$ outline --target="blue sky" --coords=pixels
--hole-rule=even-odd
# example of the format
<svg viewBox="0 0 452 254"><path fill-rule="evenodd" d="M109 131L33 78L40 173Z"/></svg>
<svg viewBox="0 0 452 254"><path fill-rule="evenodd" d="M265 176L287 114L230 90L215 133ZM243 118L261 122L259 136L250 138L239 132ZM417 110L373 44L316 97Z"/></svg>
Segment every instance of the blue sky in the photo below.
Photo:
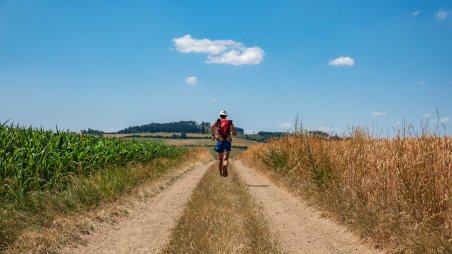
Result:
<svg viewBox="0 0 452 254"><path fill-rule="evenodd" d="M139 124L185 120L212 121L221 109L227 110L237 125L247 130L285 131L298 113L306 128L341 132L352 126L367 126L372 129L390 129L404 120L417 124L428 115L430 120L443 122L451 130L452 110L452 1L446 1L224 1L0 1L0 121L9 120L19 124L76 130L90 128L112 131ZM436 107L441 115L439 120L436 115Z"/></svg>

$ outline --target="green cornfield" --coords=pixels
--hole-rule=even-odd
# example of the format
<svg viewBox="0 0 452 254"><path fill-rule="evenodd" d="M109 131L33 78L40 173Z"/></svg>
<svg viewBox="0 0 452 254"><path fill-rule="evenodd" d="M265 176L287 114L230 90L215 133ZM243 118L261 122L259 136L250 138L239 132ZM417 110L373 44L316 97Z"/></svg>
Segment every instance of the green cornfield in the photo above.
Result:
<svg viewBox="0 0 452 254"><path fill-rule="evenodd" d="M0 124L0 198L10 193L26 193L31 191L55 188L64 188L65 182L70 176L88 175L94 171L99 170L111 165L121 165L151 161L157 158L174 158L183 154L184 149L160 144L144 142L125 141L118 139L87 135L81 135L67 131L51 131L29 127L23 127L5 124Z"/></svg>

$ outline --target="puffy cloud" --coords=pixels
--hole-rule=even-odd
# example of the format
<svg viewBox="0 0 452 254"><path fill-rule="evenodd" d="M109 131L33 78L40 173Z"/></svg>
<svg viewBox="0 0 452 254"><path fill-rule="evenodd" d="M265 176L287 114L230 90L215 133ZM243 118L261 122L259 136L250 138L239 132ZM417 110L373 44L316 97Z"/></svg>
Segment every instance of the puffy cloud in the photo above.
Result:
<svg viewBox="0 0 452 254"><path fill-rule="evenodd" d="M185 82L189 85L193 86L197 85L197 83L198 81L196 76L189 76L191 77L187 77L185 80Z"/></svg>
<svg viewBox="0 0 452 254"><path fill-rule="evenodd" d="M334 66L353 66L355 62L353 58L349 57L344 57L342 56L335 59L331 60L330 60L328 64Z"/></svg>
<svg viewBox="0 0 452 254"><path fill-rule="evenodd" d="M385 116L386 114L386 112L372 112L372 116Z"/></svg>
<svg viewBox="0 0 452 254"><path fill-rule="evenodd" d="M237 48L244 47L239 43L235 42L232 40L220 40L198 39L193 39L189 34L182 37L173 39L173 43L175 44L176 48L179 52L186 53L199 53L218 54L223 52L231 48Z"/></svg>
<svg viewBox="0 0 452 254"><path fill-rule="evenodd" d="M265 53L260 47L245 47L242 43L231 40L221 40L199 39L194 39L189 34L182 37L173 39L173 42L177 50L182 53L204 53L208 54L206 62L208 63L237 65L250 64L259 64L263 61Z"/></svg>
<svg viewBox="0 0 452 254"><path fill-rule="evenodd" d="M447 17L448 13L447 11L442 10L438 10L438 11L435 15L436 18L439 19L445 19Z"/></svg>
<svg viewBox="0 0 452 254"><path fill-rule="evenodd" d="M207 63L228 64L234 65L251 64L258 64L263 61L264 55L264 51L258 47L254 47L250 48L246 48L238 50L232 50L219 55L210 55L207 60Z"/></svg>

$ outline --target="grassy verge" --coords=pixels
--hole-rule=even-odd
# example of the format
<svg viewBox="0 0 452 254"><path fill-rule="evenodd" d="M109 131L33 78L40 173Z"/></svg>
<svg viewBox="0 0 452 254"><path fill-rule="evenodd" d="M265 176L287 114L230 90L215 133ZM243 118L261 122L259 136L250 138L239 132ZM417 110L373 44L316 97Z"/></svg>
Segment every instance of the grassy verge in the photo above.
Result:
<svg viewBox="0 0 452 254"><path fill-rule="evenodd" d="M358 131L352 137L341 140L330 140L304 134L293 135L272 141L267 144L251 147L240 156L247 164L263 170L277 181L283 184L290 190L301 195L312 203L357 231L362 236L388 251L406 253L452 253L452 181L452 139L447 137L428 136L414 137L397 137L393 139L377 139Z"/></svg>
<svg viewBox="0 0 452 254"><path fill-rule="evenodd" d="M89 221L79 222L95 211L100 209L137 190L139 186L159 179L172 169L189 160L196 160L202 157L210 157L207 151L195 150L188 150L179 156L168 158L158 158L146 163L139 163L111 166L95 171L88 175L73 176L68 179L64 189L53 188L45 190L29 192L15 197L14 202L7 202L0 204L0 250L9 253L45 253L57 251L59 245L67 241L77 241L81 234L88 234L93 230L92 225ZM101 216L97 215L90 219L109 220ZM112 213L124 213L124 210L116 210ZM115 216L120 214L109 214L105 217Z"/></svg>
<svg viewBox="0 0 452 254"><path fill-rule="evenodd" d="M232 167L228 178L219 177L216 165L209 169L196 188L182 216L173 232L171 239L165 247L163 253L282 253L281 249L273 238L264 220L262 215L257 209L245 187L241 182L239 178Z"/></svg>

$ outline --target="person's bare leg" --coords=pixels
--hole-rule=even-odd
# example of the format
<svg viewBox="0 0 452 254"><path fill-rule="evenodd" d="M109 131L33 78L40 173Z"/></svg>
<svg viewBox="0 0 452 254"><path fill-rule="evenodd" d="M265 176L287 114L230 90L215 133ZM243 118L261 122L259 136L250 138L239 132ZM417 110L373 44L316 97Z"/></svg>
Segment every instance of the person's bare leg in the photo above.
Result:
<svg viewBox="0 0 452 254"><path fill-rule="evenodd" d="M219 170L220 176L223 176L223 165L224 153L219 153Z"/></svg>
<svg viewBox="0 0 452 254"><path fill-rule="evenodd" d="M230 152L228 150L226 153L225 151L223 162L223 176L226 177L228 176L228 172L227 169L229 162L229 156Z"/></svg>

